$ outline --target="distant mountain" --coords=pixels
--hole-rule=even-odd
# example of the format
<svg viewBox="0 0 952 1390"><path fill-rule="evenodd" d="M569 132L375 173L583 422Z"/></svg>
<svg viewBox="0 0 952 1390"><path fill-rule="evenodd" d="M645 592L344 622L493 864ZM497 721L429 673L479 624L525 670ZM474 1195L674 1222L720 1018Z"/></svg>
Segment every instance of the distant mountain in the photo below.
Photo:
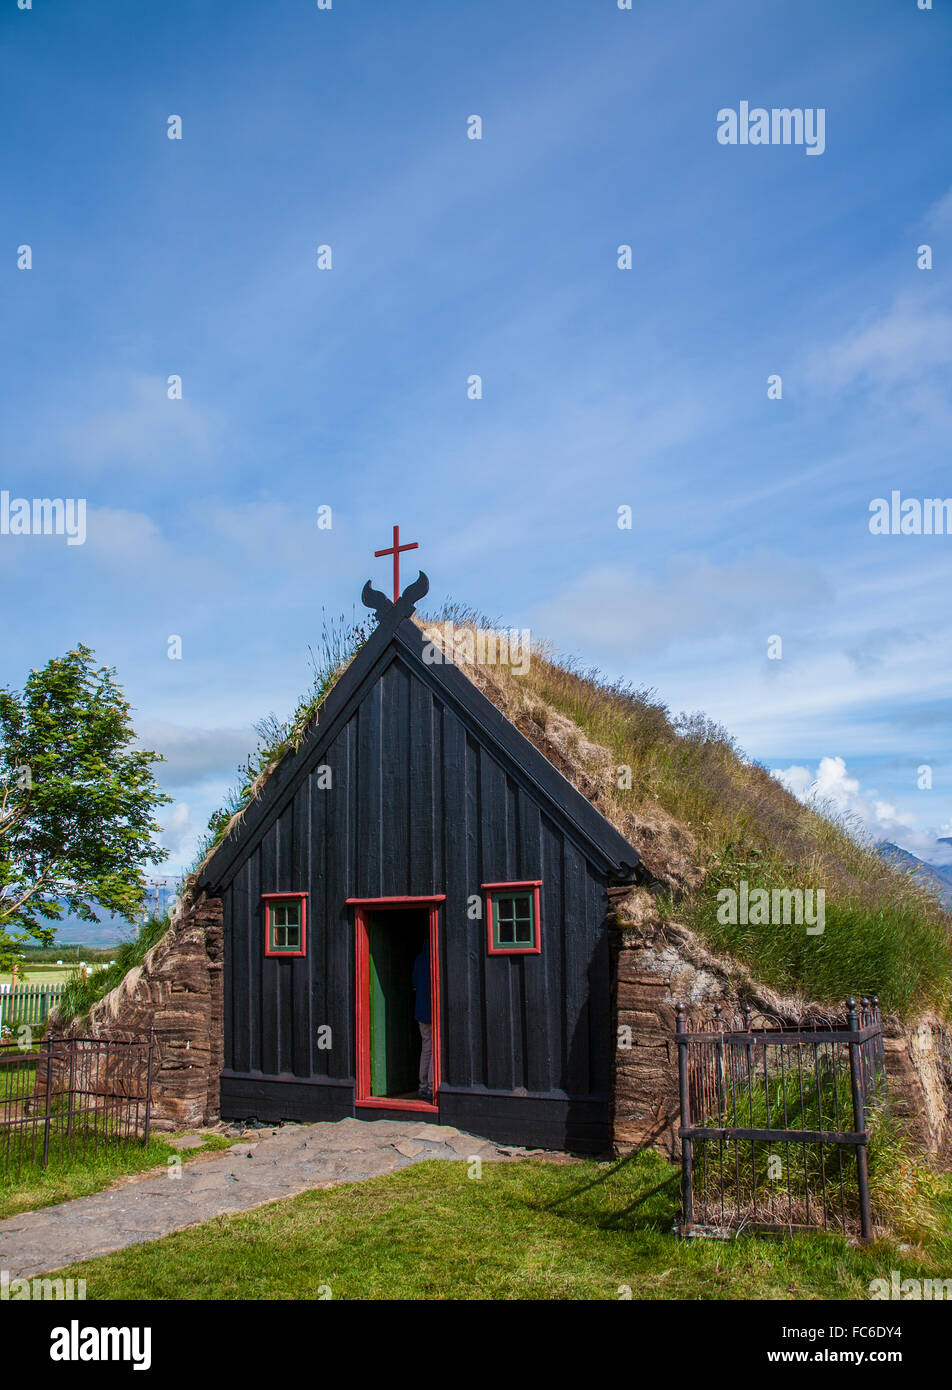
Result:
<svg viewBox="0 0 952 1390"><path fill-rule="evenodd" d="M927 886L931 887L938 897L946 910L952 912L952 868L935 865L921 859L891 842L883 841L877 844L876 849L880 856L892 864L902 872L916 872L918 878ZM952 839L940 839L937 843L952 843Z"/></svg>
<svg viewBox="0 0 952 1390"><path fill-rule="evenodd" d="M65 916L57 923L49 923L56 928L55 944L66 946L80 944L95 947L107 947L115 945L134 936L137 928L121 918L102 914L98 924L86 922L72 916Z"/></svg>
<svg viewBox="0 0 952 1390"><path fill-rule="evenodd" d="M47 924L56 927L55 944L68 945L80 944L95 947L106 947L113 946L136 935L137 927L122 918L106 912L93 905L93 909L99 918L99 923L85 922L73 915L67 913L57 922ZM176 878L150 880L145 916L151 916L157 908L160 915L169 909L177 894L180 880Z"/></svg>

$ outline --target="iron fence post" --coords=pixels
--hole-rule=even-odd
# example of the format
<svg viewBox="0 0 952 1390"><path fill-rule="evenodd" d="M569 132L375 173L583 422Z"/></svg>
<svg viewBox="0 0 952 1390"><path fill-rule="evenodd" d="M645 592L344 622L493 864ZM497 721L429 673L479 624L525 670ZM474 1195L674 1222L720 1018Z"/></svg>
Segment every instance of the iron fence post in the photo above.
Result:
<svg viewBox="0 0 952 1390"><path fill-rule="evenodd" d="M46 1065L46 1080L44 1127L44 1144L43 1165L44 1169L48 1166L51 1116L51 1097L53 1054L53 1040L51 1036L46 1039L47 1048Z"/></svg>
<svg viewBox="0 0 952 1390"><path fill-rule="evenodd" d="M74 1034L68 1039L69 1059L69 1065L67 1087L67 1118L66 1133L67 1137L72 1138L73 1127L74 1075L74 1066L76 1035Z"/></svg>
<svg viewBox="0 0 952 1390"><path fill-rule="evenodd" d="M861 1059L856 1055L861 1044L851 1035L848 1040L854 1128L860 1139L856 1146L857 1175L860 1206L861 1234L863 1240L870 1240L872 1236L872 1227L868 1175L867 1132L863 1089L860 1075ZM854 1035L860 1031L855 999L851 997L847 1002L849 1034Z"/></svg>
<svg viewBox="0 0 952 1390"><path fill-rule="evenodd" d="M723 1124L726 1117L726 1090L724 1048L722 1029L722 1009L720 1004L716 1004L714 1008L714 1028L718 1035L715 1047L715 1080L717 1096L717 1107L718 1123Z"/></svg>
<svg viewBox="0 0 952 1390"><path fill-rule="evenodd" d="M745 1001L743 1007L743 1016L744 1030L747 1037L745 1045L745 1050L747 1061L748 1071L752 1068L754 1057L754 1048L751 1036L752 1028L752 1011L749 1002Z"/></svg>
<svg viewBox="0 0 952 1390"><path fill-rule="evenodd" d="M689 1065L684 1004L679 1002L676 1007L677 1020L676 1029L678 1049L682 1171L682 1206L683 1212L682 1235L688 1231L693 1223L693 1197L692 1140L689 1136L691 1117L689 1086Z"/></svg>

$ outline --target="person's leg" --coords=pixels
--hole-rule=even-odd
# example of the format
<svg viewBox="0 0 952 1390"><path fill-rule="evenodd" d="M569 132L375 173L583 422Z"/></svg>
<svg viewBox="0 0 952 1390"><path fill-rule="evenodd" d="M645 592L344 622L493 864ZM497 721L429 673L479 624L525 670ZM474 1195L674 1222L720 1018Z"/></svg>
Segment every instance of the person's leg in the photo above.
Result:
<svg viewBox="0 0 952 1390"><path fill-rule="evenodd" d="M419 1069L419 1088L421 1092L432 1093L432 1025L424 1022L419 1022L421 1038L421 1049Z"/></svg>

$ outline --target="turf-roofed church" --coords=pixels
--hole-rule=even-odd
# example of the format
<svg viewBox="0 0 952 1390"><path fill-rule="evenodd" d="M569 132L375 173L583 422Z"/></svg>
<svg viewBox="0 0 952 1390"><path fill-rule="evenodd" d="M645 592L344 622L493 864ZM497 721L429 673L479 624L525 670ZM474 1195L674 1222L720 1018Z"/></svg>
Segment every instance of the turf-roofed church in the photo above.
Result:
<svg viewBox="0 0 952 1390"><path fill-rule="evenodd" d="M285 757L203 867L199 887L223 905L223 1052L220 1091L221 1115L269 1120L401 1117L437 1120L508 1143L604 1152L612 1143L614 1028L608 890L635 880L638 852L432 641L412 615L429 586L424 574L399 595L399 535L394 530L394 560L394 601L365 585L363 601L376 611L377 627L329 693L299 747ZM431 1063L420 1071L429 1003Z"/></svg>

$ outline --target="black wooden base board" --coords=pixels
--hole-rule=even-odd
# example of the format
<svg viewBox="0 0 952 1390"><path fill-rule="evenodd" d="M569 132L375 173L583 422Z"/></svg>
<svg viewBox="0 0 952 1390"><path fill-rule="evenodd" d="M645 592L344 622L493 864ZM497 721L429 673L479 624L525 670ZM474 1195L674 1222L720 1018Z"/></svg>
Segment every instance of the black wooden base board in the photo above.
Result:
<svg viewBox="0 0 952 1390"><path fill-rule="evenodd" d="M331 1121L355 1115L362 1120L384 1119L447 1124L464 1131L508 1145L596 1154L609 1152L612 1141L608 1098L569 1098L564 1096L522 1095L441 1087L438 1097L439 1113L378 1107L355 1107L355 1083L224 1073L221 1077L221 1114L224 1119Z"/></svg>
<svg viewBox="0 0 952 1390"><path fill-rule="evenodd" d="M228 1074L222 1074L220 1097L222 1119L256 1119L271 1122L285 1120L308 1121L332 1121L354 1115L354 1083Z"/></svg>
<svg viewBox="0 0 952 1390"><path fill-rule="evenodd" d="M609 1103L607 1099L574 1099L558 1096L515 1095L440 1087L439 1100L441 1122L504 1144L580 1153L601 1154L610 1151L612 1140Z"/></svg>

